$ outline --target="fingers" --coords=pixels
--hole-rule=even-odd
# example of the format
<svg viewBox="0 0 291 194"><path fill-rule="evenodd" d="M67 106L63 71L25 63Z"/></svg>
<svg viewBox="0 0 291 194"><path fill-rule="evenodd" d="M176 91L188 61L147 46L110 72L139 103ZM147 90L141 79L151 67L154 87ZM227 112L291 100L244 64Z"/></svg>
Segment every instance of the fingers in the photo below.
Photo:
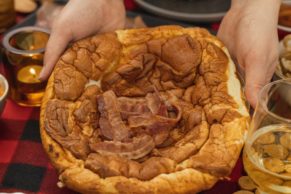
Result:
<svg viewBox="0 0 291 194"><path fill-rule="evenodd" d="M248 64L247 63L245 71L246 86L245 90L247 99L253 108L255 108L258 100L258 96L261 89L268 81L267 76L265 69L269 67L266 65L254 62L253 64L252 62Z"/></svg>
<svg viewBox="0 0 291 194"><path fill-rule="evenodd" d="M59 58L66 48L69 42L71 41L72 37L73 36L68 33L64 33L59 27L58 29L53 31L51 34L47 44L44 59L44 65L42 70L39 76L39 79L42 80L42 81L47 79L51 73L55 65Z"/></svg>
<svg viewBox="0 0 291 194"><path fill-rule="evenodd" d="M251 106L254 108L256 107L258 100L258 95L260 90L263 86L265 84L250 83L246 85L245 92L246 97Z"/></svg>
<svg viewBox="0 0 291 194"><path fill-rule="evenodd" d="M89 0L82 3L76 0L71 0L63 9L60 15L53 26L51 35L49 41L48 41L44 58L44 65L43 69L40 74L39 79L44 80L48 78L60 56L61 56L70 41L74 40L74 41L99 32L105 32L114 30L117 28L121 28L124 26L125 16L125 9L122 0L118 1L114 0L108 1L103 1Z"/></svg>
<svg viewBox="0 0 291 194"><path fill-rule="evenodd" d="M260 92L263 86L267 84L271 79L274 71L273 70L276 65L276 63L271 63L271 65L265 64L259 65L261 64L255 64L246 66L246 86L245 90L247 99L253 108L255 108L257 104Z"/></svg>

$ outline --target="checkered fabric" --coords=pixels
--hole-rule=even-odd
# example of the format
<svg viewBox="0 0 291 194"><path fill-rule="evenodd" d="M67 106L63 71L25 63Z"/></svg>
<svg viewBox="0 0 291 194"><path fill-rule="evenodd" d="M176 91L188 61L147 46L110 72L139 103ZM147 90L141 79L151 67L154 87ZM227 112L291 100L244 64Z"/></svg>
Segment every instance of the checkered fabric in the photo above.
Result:
<svg viewBox="0 0 291 194"><path fill-rule="evenodd" d="M27 108L19 106L10 100L9 99L0 120L0 192L13 192L36 193L45 193L49 194L54 193L54 194L61 193L75 193L70 190L65 188L59 189L57 185L58 178L55 170L51 165L43 149L40 138L39 125L39 108Z"/></svg>
<svg viewBox="0 0 291 194"><path fill-rule="evenodd" d="M50 194L56 194L60 193L65 194L75 193L67 188L58 188L57 186L58 178L56 170L51 166L47 156L44 151L41 142L39 128L39 108L29 108L21 107L9 99L0 120L0 192L20 192L27 193ZM237 180L243 172L241 160L239 160L231 176L230 180L221 181L211 190L203 192L203 194L230 194L238 189Z"/></svg>

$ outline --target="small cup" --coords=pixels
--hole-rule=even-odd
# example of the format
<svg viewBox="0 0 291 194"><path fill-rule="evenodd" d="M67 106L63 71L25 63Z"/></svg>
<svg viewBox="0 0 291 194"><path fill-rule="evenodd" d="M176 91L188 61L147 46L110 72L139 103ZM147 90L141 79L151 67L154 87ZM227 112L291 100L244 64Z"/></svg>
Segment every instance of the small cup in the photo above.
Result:
<svg viewBox="0 0 291 194"><path fill-rule="evenodd" d="M31 27L30 26L16 29L6 34L3 39L3 45L5 49L6 60L7 62L5 63L8 76L8 80L11 87L11 95L12 99L16 101L19 105L28 106L40 106L42 98L46 84L46 82L41 82L38 77L43 65L43 60L45 48L49 37L49 31L46 29L38 27Z"/></svg>

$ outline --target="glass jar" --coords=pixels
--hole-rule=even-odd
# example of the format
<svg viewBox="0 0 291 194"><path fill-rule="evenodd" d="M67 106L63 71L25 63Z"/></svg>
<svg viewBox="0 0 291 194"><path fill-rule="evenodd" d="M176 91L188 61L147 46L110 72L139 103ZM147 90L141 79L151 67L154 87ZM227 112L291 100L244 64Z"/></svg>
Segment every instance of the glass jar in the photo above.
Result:
<svg viewBox="0 0 291 194"><path fill-rule="evenodd" d="M42 68L43 64L43 59L45 47L49 37L49 31L46 29L38 27L27 26L13 30L6 34L3 39L3 45L5 49L5 60L6 72L9 76L10 94L11 98L20 105L25 106L40 106L43 94L45 89L46 83L39 80L38 77Z"/></svg>

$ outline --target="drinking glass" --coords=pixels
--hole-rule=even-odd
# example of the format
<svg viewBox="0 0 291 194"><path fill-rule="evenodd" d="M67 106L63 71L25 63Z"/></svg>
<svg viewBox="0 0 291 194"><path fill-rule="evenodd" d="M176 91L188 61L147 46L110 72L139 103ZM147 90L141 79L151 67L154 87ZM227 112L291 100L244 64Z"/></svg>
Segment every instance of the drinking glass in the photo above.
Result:
<svg viewBox="0 0 291 194"><path fill-rule="evenodd" d="M259 95L257 105L252 120L249 132L247 137L243 155L244 168L250 177L258 186L258 193L263 194L291 194L291 80L279 80L274 82L270 83L263 87Z"/></svg>

